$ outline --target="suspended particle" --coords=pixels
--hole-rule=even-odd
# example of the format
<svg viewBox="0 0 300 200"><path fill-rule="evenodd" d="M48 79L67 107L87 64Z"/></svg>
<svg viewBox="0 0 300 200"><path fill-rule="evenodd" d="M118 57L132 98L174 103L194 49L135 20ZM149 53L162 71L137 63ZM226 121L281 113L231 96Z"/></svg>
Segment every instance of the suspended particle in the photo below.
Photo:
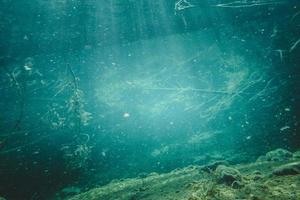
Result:
<svg viewBox="0 0 300 200"><path fill-rule="evenodd" d="M131 115L127 112L126 111L123 115L124 118L129 118L130 116Z"/></svg>

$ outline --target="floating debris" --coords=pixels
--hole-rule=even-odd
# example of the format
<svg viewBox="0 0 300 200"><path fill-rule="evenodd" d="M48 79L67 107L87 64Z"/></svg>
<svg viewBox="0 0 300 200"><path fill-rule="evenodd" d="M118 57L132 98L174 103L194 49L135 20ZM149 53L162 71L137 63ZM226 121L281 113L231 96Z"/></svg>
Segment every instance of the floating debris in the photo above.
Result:
<svg viewBox="0 0 300 200"><path fill-rule="evenodd" d="M282 127L281 126L280 131L284 131L290 129L291 127L287 125Z"/></svg>
<svg viewBox="0 0 300 200"><path fill-rule="evenodd" d="M126 111L123 115L124 118L129 118L130 116L131 115L127 112Z"/></svg>

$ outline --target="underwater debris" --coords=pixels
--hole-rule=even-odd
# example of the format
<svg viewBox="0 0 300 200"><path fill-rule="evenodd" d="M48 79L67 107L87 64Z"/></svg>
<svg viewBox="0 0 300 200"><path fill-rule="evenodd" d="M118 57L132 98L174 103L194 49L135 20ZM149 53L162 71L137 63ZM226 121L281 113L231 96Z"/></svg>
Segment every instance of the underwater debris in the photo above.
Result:
<svg viewBox="0 0 300 200"><path fill-rule="evenodd" d="M123 114L123 118L129 118L130 117L130 113L126 112Z"/></svg>
<svg viewBox="0 0 300 200"><path fill-rule="evenodd" d="M213 5L214 7L231 8L245 8L259 6L272 5L277 4L281 4L286 2L279 0L251 0L249 1L236 1L228 3L223 3L215 5Z"/></svg>
<svg viewBox="0 0 300 200"><path fill-rule="evenodd" d="M189 8L195 7L195 5L192 5L189 1L185 0L177 0L179 1L175 2L175 6L174 8L176 12Z"/></svg>
<svg viewBox="0 0 300 200"><path fill-rule="evenodd" d="M290 129L290 126L282 126L284 127L280 128L280 131L284 131Z"/></svg>
<svg viewBox="0 0 300 200"><path fill-rule="evenodd" d="M284 58L283 54L284 56L283 52L284 54L285 50L279 49L275 50L274 51L278 53L280 57L280 61L283 62Z"/></svg>
<svg viewBox="0 0 300 200"><path fill-rule="evenodd" d="M300 39L298 39L291 47L289 50L289 52L291 52L295 50L299 44L300 43Z"/></svg>
<svg viewBox="0 0 300 200"><path fill-rule="evenodd" d="M187 143L190 144L200 144L209 140L211 140L211 139L216 137L220 132L221 131L217 131L213 132L197 132L189 137Z"/></svg>
<svg viewBox="0 0 300 200"><path fill-rule="evenodd" d="M73 146L71 147L67 146L62 148L63 156L63 158L65 162L66 168L71 171L76 170L84 170L90 157L91 150L91 146L89 146L86 144L79 144L74 147Z"/></svg>
<svg viewBox="0 0 300 200"><path fill-rule="evenodd" d="M166 154L169 152L170 148L169 146L162 146L161 148L155 149L151 152L151 156L156 157Z"/></svg>
<svg viewBox="0 0 300 200"><path fill-rule="evenodd" d="M25 71L31 71L33 68L34 63L34 59L31 57L29 57L25 59L25 62L24 67Z"/></svg>

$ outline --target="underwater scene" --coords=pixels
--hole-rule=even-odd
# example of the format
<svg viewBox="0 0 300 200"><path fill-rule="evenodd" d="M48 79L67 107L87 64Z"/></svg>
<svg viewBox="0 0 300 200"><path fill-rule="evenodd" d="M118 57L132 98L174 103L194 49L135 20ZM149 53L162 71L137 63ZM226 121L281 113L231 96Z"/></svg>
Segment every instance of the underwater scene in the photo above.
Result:
<svg viewBox="0 0 300 200"><path fill-rule="evenodd" d="M0 200L300 200L300 0L0 0Z"/></svg>

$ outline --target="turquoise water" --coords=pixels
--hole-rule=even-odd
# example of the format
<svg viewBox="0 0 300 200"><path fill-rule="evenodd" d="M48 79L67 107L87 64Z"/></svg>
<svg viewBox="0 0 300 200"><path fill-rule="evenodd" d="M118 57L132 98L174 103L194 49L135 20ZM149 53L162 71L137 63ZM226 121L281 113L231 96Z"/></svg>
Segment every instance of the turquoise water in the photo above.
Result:
<svg viewBox="0 0 300 200"><path fill-rule="evenodd" d="M300 5L298 1L288 0L277 1L267 0L254 1L180 0L109 0L55 0L51 1L33 0L1 0L0 5L0 59L1 63L0 108L0 195L8 199L50 199L64 189L72 187L83 191L96 185L104 185L112 180L140 176L152 172L166 172L193 164L204 164L212 160L224 158L232 163L244 163L254 161L258 156L276 148L283 148L293 151L300 147L299 125L300 59Z"/></svg>

